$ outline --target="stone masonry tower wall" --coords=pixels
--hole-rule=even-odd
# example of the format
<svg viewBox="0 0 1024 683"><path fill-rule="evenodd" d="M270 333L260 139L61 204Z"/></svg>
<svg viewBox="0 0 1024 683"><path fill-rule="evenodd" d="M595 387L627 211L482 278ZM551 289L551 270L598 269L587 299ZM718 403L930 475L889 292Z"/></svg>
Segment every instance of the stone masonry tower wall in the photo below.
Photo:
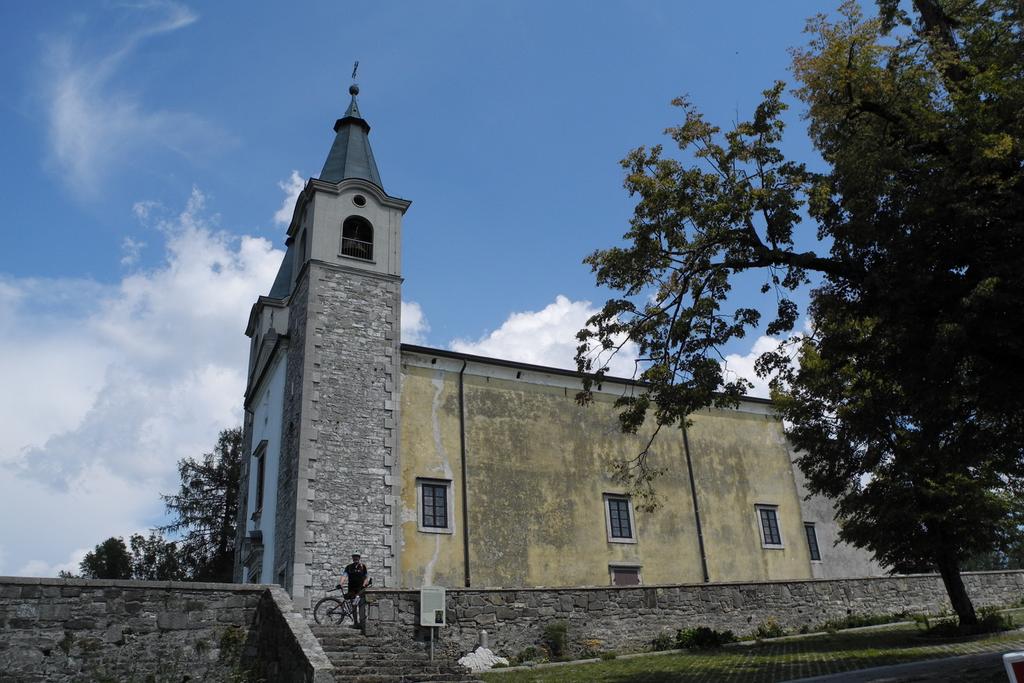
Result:
<svg viewBox="0 0 1024 683"><path fill-rule="evenodd" d="M386 195L379 187L362 179L344 179L336 184L313 179L298 200L297 219L290 233L296 254L289 320L289 359L283 409L284 438L279 486L279 529L276 546L286 575L277 577L290 590L297 607L305 608L335 585L354 551L361 554L377 586L397 586L397 544L393 535L398 473L398 398L401 295L400 256L401 218L410 203ZM343 227L355 217L372 228L366 252L353 258Z"/></svg>
<svg viewBox="0 0 1024 683"><path fill-rule="evenodd" d="M303 584L307 598L335 585L352 552L360 552L377 584L394 585L395 547L392 531L394 494L392 475L396 457L397 394L400 317L400 281L397 277L337 268L314 262L309 272L311 297L307 320L311 355L306 364L311 371L306 381L308 417L303 420L301 441L307 452L307 478L300 477L299 490L305 488L308 516L298 564L305 564L308 573L301 582L297 576L293 595L298 601Z"/></svg>

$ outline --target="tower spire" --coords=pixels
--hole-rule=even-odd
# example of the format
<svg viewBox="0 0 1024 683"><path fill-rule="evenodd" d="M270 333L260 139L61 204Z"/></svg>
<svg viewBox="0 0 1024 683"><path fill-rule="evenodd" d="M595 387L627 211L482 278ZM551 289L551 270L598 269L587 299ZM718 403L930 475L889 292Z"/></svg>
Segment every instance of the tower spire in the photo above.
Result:
<svg viewBox="0 0 1024 683"><path fill-rule="evenodd" d="M373 183L383 190L383 186L369 142L368 137L370 126L360 113L357 98L360 91L358 84L353 82L349 89L351 100L342 118L338 119L334 126L336 137L320 175L320 180L335 183L352 178L360 178ZM354 82L358 66L357 60L352 73Z"/></svg>

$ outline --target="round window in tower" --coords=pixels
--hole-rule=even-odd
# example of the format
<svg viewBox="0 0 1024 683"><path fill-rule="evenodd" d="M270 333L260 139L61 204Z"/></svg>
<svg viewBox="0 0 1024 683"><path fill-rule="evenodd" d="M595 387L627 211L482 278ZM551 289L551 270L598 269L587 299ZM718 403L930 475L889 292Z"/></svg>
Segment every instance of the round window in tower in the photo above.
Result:
<svg viewBox="0 0 1024 683"><path fill-rule="evenodd" d="M366 198L362 195L357 194L353 198L353 202L357 207L362 207L366 205Z"/></svg>

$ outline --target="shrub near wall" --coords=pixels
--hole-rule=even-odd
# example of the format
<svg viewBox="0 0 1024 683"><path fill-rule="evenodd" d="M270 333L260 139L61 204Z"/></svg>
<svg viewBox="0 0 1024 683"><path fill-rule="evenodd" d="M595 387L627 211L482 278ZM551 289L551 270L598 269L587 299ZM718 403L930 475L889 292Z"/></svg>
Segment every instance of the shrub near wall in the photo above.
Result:
<svg viewBox="0 0 1024 683"><path fill-rule="evenodd" d="M0 578L0 679L7 681L180 681L185 679L211 681L228 680L236 676L250 636L250 627L265 586L245 585L66 579Z"/></svg>
<svg viewBox="0 0 1024 683"><path fill-rule="evenodd" d="M439 630L439 638L453 649L468 653L476 646L480 629L489 631L492 650L509 656L542 642L544 626L561 620L568 624L568 651L573 654L581 651L583 641L600 641L604 650L626 651L644 649L659 632L672 633L683 627L707 626L720 631L731 630L740 636L752 633L759 625L771 619L788 631L821 626L824 622L856 614L934 613L950 608L941 579L934 574L875 578L627 587L545 589L450 589L447 594L448 626ZM368 614L371 628L412 634L418 619L419 591L373 590ZM1024 597L1024 571L966 573L963 579L976 606L1013 604Z"/></svg>

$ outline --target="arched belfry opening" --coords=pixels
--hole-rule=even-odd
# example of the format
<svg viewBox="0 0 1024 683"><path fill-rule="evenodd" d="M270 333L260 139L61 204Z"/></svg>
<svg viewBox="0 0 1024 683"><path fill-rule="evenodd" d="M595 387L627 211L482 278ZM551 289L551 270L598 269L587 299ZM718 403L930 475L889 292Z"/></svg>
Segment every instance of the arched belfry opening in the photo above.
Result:
<svg viewBox="0 0 1024 683"><path fill-rule="evenodd" d="M342 255L367 260L373 260L373 227L367 220L359 216L350 216L343 222L341 250Z"/></svg>

